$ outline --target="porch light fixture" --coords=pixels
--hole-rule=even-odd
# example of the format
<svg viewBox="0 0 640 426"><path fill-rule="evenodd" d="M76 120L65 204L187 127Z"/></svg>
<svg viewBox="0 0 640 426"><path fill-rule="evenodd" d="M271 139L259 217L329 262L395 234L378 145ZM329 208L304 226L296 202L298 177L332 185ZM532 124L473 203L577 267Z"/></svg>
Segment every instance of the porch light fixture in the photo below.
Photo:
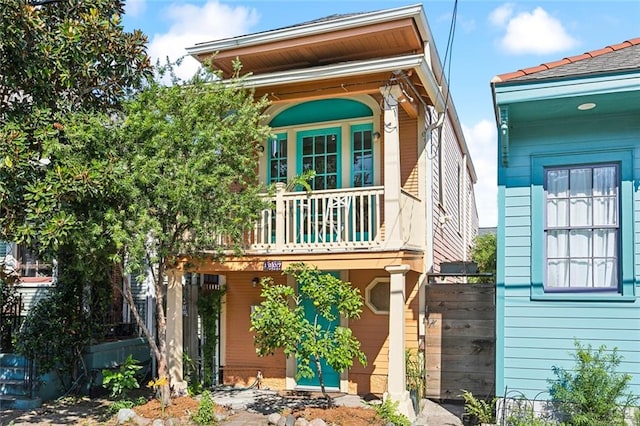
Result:
<svg viewBox="0 0 640 426"><path fill-rule="evenodd" d="M586 102L588 103L583 103L579 105L578 105L577 109L581 111L585 111L590 110L596 107L596 103L590 102Z"/></svg>
<svg viewBox="0 0 640 426"><path fill-rule="evenodd" d="M499 140L501 147L501 157L503 167L508 167L509 151L509 111L507 107L501 107L499 111L500 124L499 129Z"/></svg>
<svg viewBox="0 0 640 426"><path fill-rule="evenodd" d="M378 143L380 140L381 135L380 132L377 131L373 133L373 141L376 143Z"/></svg>
<svg viewBox="0 0 640 426"><path fill-rule="evenodd" d="M254 288L258 285L260 281L259 277L254 277L252 280L252 285Z"/></svg>

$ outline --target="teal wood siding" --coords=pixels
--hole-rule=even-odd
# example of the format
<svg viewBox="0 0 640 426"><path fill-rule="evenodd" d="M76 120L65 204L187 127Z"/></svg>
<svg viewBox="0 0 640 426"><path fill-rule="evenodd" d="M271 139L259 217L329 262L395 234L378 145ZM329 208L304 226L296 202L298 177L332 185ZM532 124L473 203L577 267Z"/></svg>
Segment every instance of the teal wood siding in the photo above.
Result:
<svg viewBox="0 0 640 426"><path fill-rule="evenodd" d="M640 181L640 121L637 116L599 117L593 114L589 120L569 119L514 125L510 130L509 167L499 166L498 176L499 192L497 302L496 395L523 393L527 398L548 399L549 380L554 378L552 366L571 368L574 364L574 343L576 339L582 344L590 344L595 348L605 344L610 349L617 347L624 360L619 369L632 375L632 392L640 395L640 303L636 298L640 289L637 285L640 265L640 197L638 193ZM631 282L631 294L615 295L603 300L580 299L580 294L572 296L576 300L536 300L532 295L532 286L536 280L542 280L544 254L535 242L545 227L537 218L543 218L541 200L536 195L542 189L534 184L536 158L543 156L554 158L565 157L570 164L582 155L592 156L596 162L600 152L632 159L621 164L634 169L625 171L632 178L623 178L621 200L622 217L621 276Z"/></svg>

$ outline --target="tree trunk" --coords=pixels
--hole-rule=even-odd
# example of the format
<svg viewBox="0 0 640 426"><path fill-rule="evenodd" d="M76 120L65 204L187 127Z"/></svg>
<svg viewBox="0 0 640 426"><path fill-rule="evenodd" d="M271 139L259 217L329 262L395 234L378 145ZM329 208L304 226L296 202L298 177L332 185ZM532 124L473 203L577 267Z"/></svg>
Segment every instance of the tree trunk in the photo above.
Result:
<svg viewBox="0 0 640 426"><path fill-rule="evenodd" d="M158 378L166 378L166 384L160 387L160 401L165 407L171 404L171 392L170 394L171 378L168 369L166 341L166 316L164 310L164 302L163 283L165 271L163 259L158 262L157 274L154 281L156 296L156 322L159 354L157 354L158 368Z"/></svg>
<svg viewBox="0 0 640 426"><path fill-rule="evenodd" d="M143 320L140 316L135 305L128 280L123 276L124 284L124 296L138 325L146 338L151 350L157 361L158 378L166 378L166 384L160 387L158 396L162 404L166 407L171 404L170 383L170 377L168 373L168 367L166 355L166 321L163 302L164 298L162 283L162 277L164 273L164 269L160 264L158 268L158 273L154 280L155 293L156 299L156 324L158 336L157 342Z"/></svg>
<svg viewBox="0 0 640 426"><path fill-rule="evenodd" d="M321 391L327 402L327 408L332 408L333 404L331 396L327 393L324 384L321 363L319 357L315 357L315 362L317 369L318 373L318 377L321 389Z"/></svg>

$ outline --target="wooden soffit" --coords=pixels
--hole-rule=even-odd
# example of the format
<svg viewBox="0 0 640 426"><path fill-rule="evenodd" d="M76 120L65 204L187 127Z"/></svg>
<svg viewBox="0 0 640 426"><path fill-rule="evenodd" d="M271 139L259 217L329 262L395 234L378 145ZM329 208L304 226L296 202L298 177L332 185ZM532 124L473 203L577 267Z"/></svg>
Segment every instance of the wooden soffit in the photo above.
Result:
<svg viewBox="0 0 640 426"><path fill-rule="evenodd" d="M281 84L267 87L259 87L255 89L255 93L256 97L266 96L272 104L282 102L294 102L334 97L339 96L350 96L366 94L373 95L379 95L380 91L380 87L384 86L392 76L390 72L381 72L364 76L360 75L356 75L328 80Z"/></svg>
<svg viewBox="0 0 640 426"><path fill-rule="evenodd" d="M242 65L242 72L257 74L276 72L319 66L336 63L423 53L424 48L421 37L412 18L405 18L393 21L383 22L352 28L339 29L329 32L288 39L277 40L222 50L215 55L213 62L214 67L221 70L226 78L232 77L233 62L237 57ZM211 53L202 53L194 56L201 62L210 57Z"/></svg>

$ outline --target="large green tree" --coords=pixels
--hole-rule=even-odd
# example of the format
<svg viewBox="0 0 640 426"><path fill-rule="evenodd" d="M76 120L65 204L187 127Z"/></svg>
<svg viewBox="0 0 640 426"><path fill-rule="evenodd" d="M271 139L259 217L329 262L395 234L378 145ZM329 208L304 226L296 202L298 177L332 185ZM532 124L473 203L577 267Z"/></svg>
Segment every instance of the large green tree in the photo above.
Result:
<svg viewBox="0 0 640 426"><path fill-rule="evenodd" d="M120 163L114 155L113 118L127 95L138 87L152 71L145 47L146 39L142 32L125 32L120 20L124 3L116 0L65 0L40 6L32 6L25 0L3 0L0 14L0 239L20 243L43 258L58 259L58 280L55 291L75 295L71 299L63 296L54 299L68 305L58 311L67 318L60 318L61 332L73 337L74 344L57 346L75 353L92 332L90 325L101 323L100 310L86 310L86 306L99 307L109 295L111 267L108 261L117 248L109 235L108 212L123 200L118 179ZM23 348L29 356L43 355L26 343ZM39 329L35 316L30 327L36 337ZM45 308L44 314L40 321L47 321Z"/></svg>
<svg viewBox="0 0 640 426"><path fill-rule="evenodd" d="M270 277L262 280L262 294L263 300L251 315L251 329L255 334L255 342L258 355L263 356L273 354L276 349L284 350L285 355L295 357L297 361L297 378L313 378L317 372L321 390L331 407L331 398L325 389L321 360L339 373L351 367L355 358L366 367L366 356L360 348L360 343L352 334L350 328L334 325L342 317L349 319L359 318L363 304L362 297L357 289L335 277L303 263L298 263L289 266L283 273L294 277L298 285L298 291L287 285L274 284ZM306 299L310 302L311 312L306 312L302 302Z"/></svg>
<svg viewBox="0 0 640 426"><path fill-rule="evenodd" d="M173 77L171 85L163 84L168 79L160 72L157 80L152 82L126 104L124 122L120 128L119 156L127 165L127 176L122 180L131 200L119 213L120 225L112 231L126 257L126 268L133 273L143 274L149 267L155 286L157 343L135 311L135 316L148 339L157 361L158 377L168 377L166 327L166 314L164 304L165 283L168 270L178 266L181 258L197 262L207 258L221 258L225 248L241 251L246 231L251 229L265 205L259 193L265 189L259 185L257 143L267 140L271 129L261 124L266 100L255 100L252 92L244 89L238 66L236 76L230 81L223 82L219 75L204 68L189 81L179 82ZM169 385L163 387L161 397L167 403L169 399ZM132 306L131 294L127 286L126 296Z"/></svg>
<svg viewBox="0 0 640 426"><path fill-rule="evenodd" d="M474 277L470 277L470 282L485 282L494 283L495 281L497 254L497 241L495 233L486 233L486 234L475 236L474 243L471 253L472 260L477 264L480 272L493 274L493 276L484 278Z"/></svg>
<svg viewBox="0 0 640 426"><path fill-rule="evenodd" d="M119 108L127 93L139 86L151 69L145 46L146 38L141 32L125 33L120 20L124 4L117 0L67 0L36 7L23 0L4 0L0 9L0 206L0 238L10 241L25 242L40 251L57 251L62 245L70 244L88 234L86 228L95 225L86 220L97 208L104 207L103 198L111 189L113 160L107 147L86 124L96 122L92 114L103 113L110 114Z"/></svg>

